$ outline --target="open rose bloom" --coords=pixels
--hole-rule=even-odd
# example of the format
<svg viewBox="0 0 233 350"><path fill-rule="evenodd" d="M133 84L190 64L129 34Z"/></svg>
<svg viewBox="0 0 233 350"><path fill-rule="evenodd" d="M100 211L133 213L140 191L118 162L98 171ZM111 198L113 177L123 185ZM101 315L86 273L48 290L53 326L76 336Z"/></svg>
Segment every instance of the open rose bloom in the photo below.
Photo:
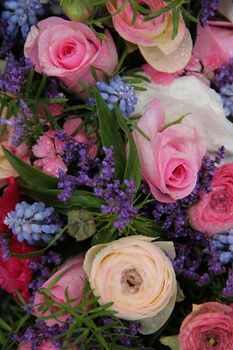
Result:
<svg viewBox="0 0 233 350"><path fill-rule="evenodd" d="M130 236L107 244L103 244L92 247L85 256L84 267L95 294L100 297L99 303L104 304L109 302L113 302L112 310L117 311L117 317L127 320L141 322L141 332L144 334L150 334L162 327L169 317L174 307L177 291L176 277L170 259L175 257L174 245L170 242L152 242L151 238L143 236Z"/></svg>
<svg viewBox="0 0 233 350"><path fill-rule="evenodd" d="M132 25L133 14L133 10L129 2L128 4L121 9L124 3L124 0L108 0L107 5L112 17L114 27L121 37L130 42L137 45L146 61L153 67L159 71L172 73L185 67L191 57L192 45L192 40L189 32L185 25L182 15L180 15L179 20L178 33L174 38L172 37L173 29L173 25L171 12L167 12L149 21L145 22L144 19L145 16L138 12L134 23ZM144 5L153 12L157 12L167 5L166 1L158 0L144 0L143 2L137 1L135 2Z"/></svg>
<svg viewBox="0 0 233 350"><path fill-rule="evenodd" d="M89 85L95 85L95 80L91 72L91 64L95 68L100 79L104 78L104 73L112 74L117 64L117 52L112 37L106 29L105 33L107 40L100 40L88 26L80 22L68 21L58 17L50 17L45 20L39 22L37 26L32 26L24 48L25 57L29 58L32 62L37 72L43 73L49 76L58 77L69 89L82 90L78 82L80 79ZM109 58L106 60L106 55Z"/></svg>

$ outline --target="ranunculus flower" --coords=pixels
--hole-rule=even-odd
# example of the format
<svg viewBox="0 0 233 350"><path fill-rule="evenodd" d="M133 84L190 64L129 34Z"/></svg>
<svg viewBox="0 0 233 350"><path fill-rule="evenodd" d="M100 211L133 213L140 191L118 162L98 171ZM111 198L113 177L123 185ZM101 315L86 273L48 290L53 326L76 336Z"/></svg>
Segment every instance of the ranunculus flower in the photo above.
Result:
<svg viewBox="0 0 233 350"><path fill-rule="evenodd" d="M190 208L188 213L190 224L192 227L202 232L211 236L222 232L226 232L233 228L233 163L228 163L218 168L214 176L211 184L212 190L210 193L202 192L199 202L191 208Z"/></svg>
<svg viewBox="0 0 233 350"><path fill-rule="evenodd" d="M159 100L155 99L148 104L141 117L137 125L151 140L148 140L138 132L134 131L133 134L139 155L141 166L143 176L147 182L153 195L158 201L168 203L174 202L185 197L193 191L197 181L197 175L201 165L203 157L206 151L206 145L199 137L195 128L180 124L171 126L163 130L165 123L165 115L162 103Z"/></svg>
<svg viewBox="0 0 233 350"><path fill-rule="evenodd" d="M84 264L84 268L89 278L90 285L94 290L95 295L100 297L99 303L104 304L109 302L113 302L112 309L116 310L119 318L133 321L140 320L142 326L141 333L146 334L152 333L161 327L168 319L173 309L176 300L177 288L175 273L171 262L167 256L175 257L174 245L170 242L152 242L153 238L142 236L130 236L106 244L102 244L92 247L86 254Z"/></svg>
<svg viewBox="0 0 233 350"><path fill-rule="evenodd" d="M17 299L16 291L18 291L27 302L31 296L29 289L29 284L32 280L33 270L28 267L29 263L30 263L31 259L21 259L15 256L10 256L7 260L3 260L3 253L0 245L0 287L10 293ZM12 238L10 247L10 251L14 253L20 254L24 254L32 252L38 250L34 247L32 247L24 243L21 243Z"/></svg>
<svg viewBox="0 0 233 350"><path fill-rule="evenodd" d="M94 85L96 82L91 72L91 66L95 67L98 76L101 81L105 78L103 72L112 74L117 64L118 57L115 45L110 33L106 30L105 33L107 40L100 40L90 28L85 24L73 21L68 21L58 17L50 17L37 23L37 26L32 26L27 38L24 49L25 56L31 60L34 65L37 72L60 78L63 83L69 88L81 90L78 80L82 80L89 85Z"/></svg>
<svg viewBox="0 0 233 350"><path fill-rule="evenodd" d="M233 350L233 311L232 306L228 306L217 302L208 302L200 305L193 305L193 310L184 320L180 328L179 341L179 350L209 350L213 349L218 350Z"/></svg>
<svg viewBox="0 0 233 350"><path fill-rule="evenodd" d="M33 154L39 159L34 162L35 166L45 172L51 175L56 176L59 169L61 169L66 172L67 171L67 167L62 158L63 150L63 146L64 142L57 139L55 130L50 130L40 137L37 142L32 148ZM91 138L88 138L83 130L80 130L76 135L71 138L78 143L83 143L88 145L88 153L91 159L95 159L97 151L97 147L95 144L95 139ZM82 122L82 118L74 118L76 119L67 120L64 124L63 128L66 135L71 137L72 133L79 127Z"/></svg>
<svg viewBox="0 0 233 350"><path fill-rule="evenodd" d="M198 25L197 38L194 46L193 53L203 64L206 70L214 70L224 65L229 63L229 59L233 57L233 43L232 39L233 33L233 23L217 21L208 21L208 26L203 27L200 25Z"/></svg>
<svg viewBox="0 0 233 350"><path fill-rule="evenodd" d="M217 149L223 145L224 145L226 152L225 162L233 161L233 125L225 116L222 101L219 95L212 89L195 77L193 76L177 77L172 84L165 86L159 84L144 82L141 86L147 89L146 91L140 92L136 92L136 96L138 101L135 112L141 114L151 100L155 98L160 99L165 110L166 120L166 124L174 121L180 118L182 115L189 114L183 119L182 124L196 127L199 136L207 142L207 150L215 156Z"/></svg>
<svg viewBox="0 0 233 350"><path fill-rule="evenodd" d="M80 304L83 290L85 283L86 275L83 268L83 264L84 258L82 254L76 257L69 260L53 275L43 284L41 288L47 288L64 270L68 269L64 276L60 278L54 286L50 290L53 296L54 300L60 303L66 303L66 297L65 295L66 289L68 290L69 298L75 300L72 305L74 307ZM36 317L46 316L50 316L50 311L42 311L40 306L44 304L45 295L37 291L35 295L34 302L33 312ZM51 326L57 323L65 321L69 316L69 314L67 314L54 319L52 318L45 321L48 326Z"/></svg>
<svg viewBox="0 0 233 350"><path fill-rule="evenodd" d="M46 107L51 115L55 117L61 115L63 111L64 107L62 104L58 103L49 103ZM43 115L41 116L46 116L47 114L47 112L44 106L43 105L39 105L38 110L38 114Z"/></svg>
<svg viewBox="0 0 233 350"><path fill-rule="evenodd" d="M17 185L16 186L16 181L14 177L10 177L5 180L6 182L6 186L3 190L3 192L0 197L0 230L9 231L9 228L4 224L4 220L8 213L14 210L16 205L19 201L20 197Z"/></svg>
<svg viewBox="0 0 233 350"><path fill-rule="evenodd" d="M119 35L128 41L139 46L141 52L145 59L151 66L159 71L172 73L185 67L191 57L192 47L192 40L189 32L185 25L182 15L180 15L179 22L178 32L175 38L172 38L173 27L172 14L171 12L167 12L147 22L144 22L144 15L139 12L138 11L134 25L132 24L133 10L129 2L117 15L115 14L123 5L125 0L107 0L107 6L110 13L111 13L114 26ZM141 5L147 6L152 12L157 12L167 5L166 1L158 0L144 0L143 3L138 0L137 2Z"/></svg>

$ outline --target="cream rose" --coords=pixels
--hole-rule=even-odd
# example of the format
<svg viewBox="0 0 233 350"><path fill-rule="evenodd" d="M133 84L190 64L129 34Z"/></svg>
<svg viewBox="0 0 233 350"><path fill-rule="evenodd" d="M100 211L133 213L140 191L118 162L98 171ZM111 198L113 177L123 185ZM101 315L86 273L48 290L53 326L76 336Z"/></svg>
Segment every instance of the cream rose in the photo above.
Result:
<svg viewBox="0 0 233 350"><path fill-rule="evenodd" d="M132 321L140 320L141 326L141 333L146 334L152 333L159 329L168 319L174 307L177 291L177 286L175 273L171 262L168 257L175 258L175 250L172 242L152 242L153 238L142 236L130 236L107 244L103 244L92 247L86 254L84 262L84 268L89 278L90 284L94 291L95 295L100 296L99 303L104 304L109 302L113 302L112 309L116 310L119 318Z"/></svg>

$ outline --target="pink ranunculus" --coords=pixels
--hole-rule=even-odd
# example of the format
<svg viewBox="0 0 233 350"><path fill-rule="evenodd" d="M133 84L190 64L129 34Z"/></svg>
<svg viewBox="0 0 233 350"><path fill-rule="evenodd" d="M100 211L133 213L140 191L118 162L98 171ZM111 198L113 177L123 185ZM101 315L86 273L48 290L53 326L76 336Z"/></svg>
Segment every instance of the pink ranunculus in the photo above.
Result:
<svg viewBox="0 0 233 350"><path fill-rule="evenodd" d="M44 342L40 345L38 346L37 350L55 350L58 348L54 346L56 345L53 345L51 341L46 341ZM21 342L18 348L18 350L31 350L32 343L31 345L30 341L29 343L25 343Z"/></svg>
<svg viewBox="0 0 233 350"><path fill-rule="evenodd" d="M213 349L218 350L233 350L233 311L232 306L228 306L217 302L209 302L202 304L193 306L193 310L184 320L180 328L179 341L179 350L209 350Z"/></svg>
<svg viewBox="0 0 233 350"><path fill-rule="evenodd" d="M139 155L142 170L142 174L149 186L154 197L160 202L171 203L177 200L185 197L190 194L196 185L197 175L201 165L202 159L206 151L206 145L198 136L195 128L180 124L174 125L164 129L165 125L165 114L161 101L154 98L147 106L143 113L141 118L138 123L138 127L151 139L147 140L144 136L135 131L133 133Z"/></svg>
<svg viewBox="0 0 233 350"><path fill-rule="evenodd" d="M53 116L55 117L61 115L63 112L64 106L62 104L58 103L49 103L46 107L46 108L43 105L39 105L38 110L38 114L44 116L48 115L47 114L47 110L45 109L47 108L49 113Z"/></svg>
<svg viewBox="0 0 233 350"><path fill-rule="evenodd" d="M85 283L86 278L86 274L83 269L84 255L80 255L67 261L61 269L60 269L53 275L43 284L41 288L48 288L50 284L54 281L54 279L58 278L61 273L68 269L64 276L60 278L54 286L49 290L53 296L54 300L62 304L66 302L66 297L65 295L66 289L68 290L69 298L74 300L72 306L74 308L80 304L83 290ZM47 316L51 315L50 311L43 312L39 307L44 304L45 298L44 294L40 293L38 290L35 295L34 302L33 312L36 317ZM69 316L69 314L65 314L67 315L60 316L56 319L52 318L45 321L48 326L51 326L55 324L60 322L64 322Z"/></svg>
<svg viewBox="0 0 233 350"><path fill-rule="evenodd" d="M233 23L228 22L214 21L209 21L207 27L198 26L197 37L193 52L193 53L203 64L205 69L211 71L219 68L224 65L229 63L229 59L233 57L233 42L232 38L233 34Z"/></svg>
<svg viewBox="0 0 233 350"><path fill-rule="evenodd" d="M39 22L36 27L32 26L27 38L24 49L25 56L31 60L34 65L37 72L43 73L48 76L58 77L68 88L76 89L78 91L82 90L77 80L81 80L90 86L96 83L91 71L91 66L95 67L98 76L101 81L105 78L103 72L112 74L117 64L118 57L115 45L110 33L106 30L105 33L107 40L100 40L88 26L82 23L73 21L68 21L58 17L50 17Z"/></svg>
<svg viewBox="0 0 233 350"><path fill-rule="evenodd" d="M217 234L217 233L226 232L233 228L233 163L225 164L218 168L214 176L211 184L212 190L210 193L202 192L201 197L199 202L190 209L188 213L190 225L194 228L210 236Z"/></svg>
<svg viewBox="0 0 233 350"><path fill-rule="evenodd" d="M188 62L191 56L192 46L192 42L190 34L185 25L182 15L180 15L179 22L178 32L175 38L172 37L173 28L172 15L170 11L166 12L155 18L146 22L144 20L144 15L138 12L134 24L132 24L133 10L129 3L121 9L118 14L114 14L124 5L124 0L107 0L107 6L110 13L111 13L114 26L119 35L128 41L139 46L139 48L146 61L158 71L167 72L171 73L183 68ZM157 12L168 4L162 0L144 0L143 5L148 7L153 12ZM142 5L142 1L138 0L136 2Z"/></svg>

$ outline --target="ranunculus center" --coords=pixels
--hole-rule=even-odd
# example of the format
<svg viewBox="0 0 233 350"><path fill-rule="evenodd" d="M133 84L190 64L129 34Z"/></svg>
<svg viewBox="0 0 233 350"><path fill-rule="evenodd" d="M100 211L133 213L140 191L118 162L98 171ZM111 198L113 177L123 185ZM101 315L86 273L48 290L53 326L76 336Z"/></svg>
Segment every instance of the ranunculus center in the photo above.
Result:
<svg viewBox="0 0 233 350"><path fill-rule="evenodd" d="M128 293L133 294L137 293L140 288L142 284L143 280L141 276L134 267L133 269L128 269L123 271L121 277L121 284L123 293L128 294Z"/></svg>
<svg viewBox="0 0 233 350"><path fill-rule="evenodd" d="M213 347L217 346L218 344L217 340L213 337L210 337L208 340L209 345Z"/></svg>
<svg viewBox="0 0 233 350"><path fill-rule="evenodd" d="M223 191L218 191L220 192L216 192L212 193L211 198L210 204L211 208L218 212L223 213L228 213L232 206L232 197L228 193Z"/></svg>

